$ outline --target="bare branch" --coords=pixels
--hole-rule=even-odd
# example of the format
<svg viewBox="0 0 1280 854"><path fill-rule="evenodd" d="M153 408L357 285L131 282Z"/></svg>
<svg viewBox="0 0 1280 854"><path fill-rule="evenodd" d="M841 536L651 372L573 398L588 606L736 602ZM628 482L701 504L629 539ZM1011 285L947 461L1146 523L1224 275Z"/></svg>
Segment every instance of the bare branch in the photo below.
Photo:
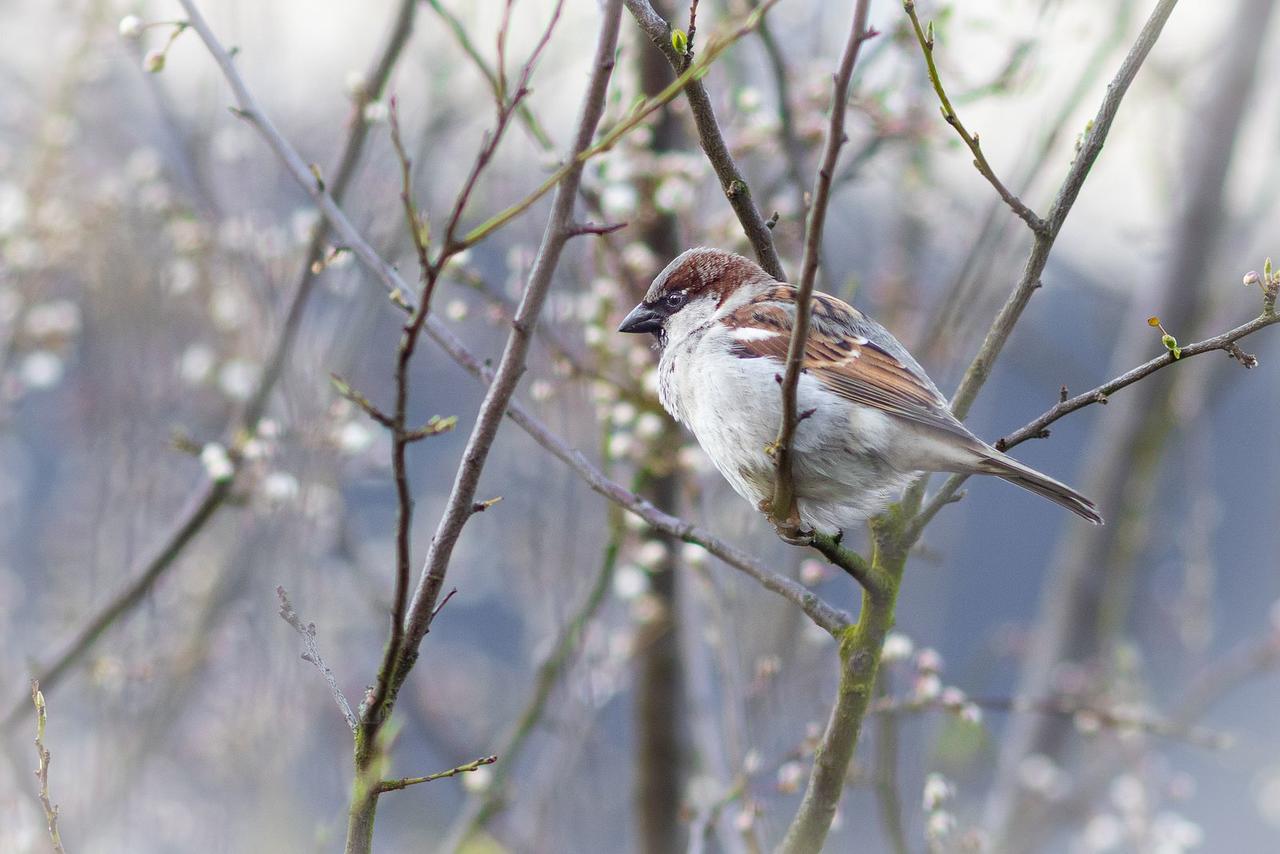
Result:
<svg viewBox="0 0 1280 854"><path fill-rule="evenodd" d="M336 676L326 663L320 653L316 639L316 628L314 623L304 624L292 605L283 586L277 586L276 590L280 605L279 616L296 630L303 640L304 651L300 658L310 663L318 670L327 683L338 707L353 732L357 729L359 722L350 705L337 683Z"/></svg>
<svg viewBox="0 0 1280 854"><path fill-rule="evenodd" d="M58 825L59 809L52 802L49 792L49 777L50 753L44 744L44 740L47 718L45 700L38 681L31 680L31 699L35 707L37 726L34 742L38 758L38 764L35 773L39 784L38 797L45 816L47 830L53 851L57 854L65 854Z"/></svg>
<svg viewBox="0 0 1280 854"><path fill-rule="evenodd" d="M574 203L584 164L580 156L590 148L595 129L603 113L606 94L613 70L622 0L611 0L604 13L590 81L584 99L569 160L570 168L557 187L549 221L502 356L471 432L446 507L433 538L407 615L404 642L392 683L393 692L406 678L430 624L431 615L443 585L453 549L468 519L472 516L478 482L501 421L522 374L536 324L565 244L572 236Z"/></svg>
<svg viewBox="0 0 1280 854"><path fill-rule="evenodd" d="M931 23L927 32L922 28L915 10L915 0L904 0L904 9L910 20L927 65L928 75L940 102L943 117L955 130L974 155L974 165L982 176L993 186L1002 199L1027 225L1037 235L1047 233L1048 224L1026 205L1004 185L995 173L981 148L978 134L971 134L960 120L950 101L942 84L935 62L933 28Z"/></svg>
<svg viewBox="0 0 1280 854"><path fill-rule="evenodd" d="M1083 143L1062 184L1047 216L1048 229L1037 234L1020 279L994 320L977 354L967 369L951 401L951 409L958 418L963 419L989 376L994 364L1040 281L1051 250L1091 168L1101 152L1122 100L1176 5L1178 0L1159 0L1116 75L1108 86L1103 102L1085 134Z"/></svg>
<svg viewBox="0 0 1280 854"><path fill-rule="evenodd" d="M703 83L695 77L685 89L701 145L716 174L724 193L741 224L745 235L762 267L778 280L785 280L785 274L773 241L772 233L752 197L749 186L730 153L718 124L710 98ZM687 73L686 60L672 45L670 25L654 9L648 0L626 0L626 6L641 28L677 72ZM751 20L757 20L775 1L766 0L754 10ZM688 69L705 62L705 55Z"/></svg>
<svg viewBox="0 0 1280 854"><path fill-rule="evenodd" d="M493 755L488 755L456 767L426 776L405 778L381 781L378 785L378 791L382 793L401 790L413 785L451 777L461 774L475 771L482 767L497 762L499 756Z"/></svg>
<svg viewBox="0 0 1280 854"><path fill-rule="evenodd" d="M1264 314L1227 332L1180 348L1180 358L1175 358L1171 352L1166 352L1090 390L1062 400L1030 422L995 442L997 449L1006 450L1031 439L1048 437L1049 426L1063 417L1094 404L1105 404L1115 392L1140 381L1159 370L1196 355L1216 351L1225 352L1248 368L1257 365L1257 358L1242 352L1236 342L1257 331L1280 322L1280 314ZM942 507L959 499L957 492L966 479L966 475L957 474L949 477L939 489L922 507L911 529L910 537L913 541Z"/></svg>
<svg viewBox="0 0 1280 854"><path fill-rule="evenodd" d="M814 181L813 198L807 221L803 258L796 299L796 315L790 340L781 391L783 410L777 438L772 446L776 469L770 514L775 523L792 536L800 530L800 520L796 506L793 476L792 446L796 429L801 419L797 411L797 389L808 339L811 303L819 260L826 215L830 200L832 181L841 148L846 140L844 125L850 83L861 44L874 34L866 28L870 0L858 0L854 7L853 21L833 87L830 121L820 167Z"/></svg>

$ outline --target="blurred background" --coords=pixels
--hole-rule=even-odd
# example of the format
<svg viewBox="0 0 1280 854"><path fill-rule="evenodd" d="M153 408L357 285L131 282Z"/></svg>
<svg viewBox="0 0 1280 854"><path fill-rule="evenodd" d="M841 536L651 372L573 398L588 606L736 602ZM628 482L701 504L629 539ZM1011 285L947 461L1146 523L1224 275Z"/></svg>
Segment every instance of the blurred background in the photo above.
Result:
<svg viewBox="0 0 1280 854"><path fill-rule="evenodd" d="M333 372L376 401L389 401L400 316L342 247L325 243L316 265L306 257L317 214L259 137L227 110L231 92L193 32L120 23L178 21L176 2L0 1L0 640L6 767L0 777L0 852L47 850L37 803L29 677L53 662L149 567L156 574L47 686L51 785L68 851L330 851L342 848L351 775L351 736L293 630L277 616L276 585L285 587L349 697L360 698L379 664L393 582L394 493L386 434L334 391ZM1280 572L1277 336L1266 330L1241 343L1262 365L1251 372L1217 353L1190 360L1065 420L1014 455L1095 497L1109 524L1098 530L1001 483L976 483L929 528L905 578L879 712L869 718L828 850L893 851L896 813L907 850L1266 852L1280 847ZM397 707L392 774L422 775L498 752L492 767L382 797L376 837L378 851L752 851L772 848L795 812L838 675L834 642L791 606L695 547L669 542L614 510L516 427L504 424L479 492L503 500L467 526L447 578L458 591L435 623ZM1280 247L1276 26L1270 0L1182 3L1135 80L1036 293L968 423L992 442L1053 405L1161 352L1150 314L1186 345L1256 316L1261 296L1240 281ZM630 223L612 237L574 240L560 266L520 399L614 477L797 578L843 609L858 606L853 581L778 539L656 405L648 343L612 331L653 275L680 249L700 244L747 250L680 98L586 170L584 202L596 219ZM415 268L386 121L395 95L419 204L442 223L495 113L489 82L503 2L346 3L207 1L201 6L267 113L307 160L332 177L353 126L369 131L343 207L407 278ZM899 2L878 0L858 73L818 285L876 316L912 349L946 392L952 389L1020 272L1031 242L942 119ZM1007 185L1044 214L1152 0L920 0L953 103ZM729 142L774 230L787 271L798 271L803 217L852 4L784 0L704 78ZM568 147L599 21L597 3L567 0L518 124L506 135L463 220L474 225L531 191ZM475 352L496 359L550 208L545 200L451 267L433 305ZM426 551L479 403L482 388L429 343L413 362L411 421L456 414L459 429L413 446L416 564ZM291 293L310 274L316 284L239 476L171 561L152 559L209 489L265 372ZM626 12L605 126L671 79L666 65ZM551 16L551 0L520 0L509 25L508 69L513 76ZM698 37L723 31L750 9L747 0L703 0ZM390 32L412 30L385 87L371 84Z"/></svg>

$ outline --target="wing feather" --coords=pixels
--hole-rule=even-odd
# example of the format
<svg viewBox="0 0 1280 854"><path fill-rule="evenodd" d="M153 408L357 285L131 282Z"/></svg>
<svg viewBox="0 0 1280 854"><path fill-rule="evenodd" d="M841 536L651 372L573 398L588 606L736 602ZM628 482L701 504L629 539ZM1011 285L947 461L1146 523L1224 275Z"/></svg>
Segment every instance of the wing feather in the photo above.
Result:
<svg viewBox="0 0 1280 854"><path fill-rule="evenodd" d="M916 423L966 437L972 435L953 417L942 394L891 335L848 304L829 295L815 293L803 368L834 393L850 401L869 406ZM795 289L786 285L772 288L726 316L725 325L742 332L734 336L734 353L741 358L765 358L775 360L781 368L785 363L795 316Z"/></svg>

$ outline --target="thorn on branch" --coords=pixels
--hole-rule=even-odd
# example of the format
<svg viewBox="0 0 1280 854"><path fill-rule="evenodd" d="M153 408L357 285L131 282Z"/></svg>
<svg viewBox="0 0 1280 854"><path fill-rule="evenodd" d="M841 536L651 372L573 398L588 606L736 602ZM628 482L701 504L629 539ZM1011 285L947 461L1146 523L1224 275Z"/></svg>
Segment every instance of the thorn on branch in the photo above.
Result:
<svg viewBox="0 0 1280 854"><path fill-rule="evenodd" d="M765 223L766 228L772 230L778 222L780 217L780 211L775 210L769 219Z"/></svg>
<svg viewBox="0 0 1280 854"><path fill-rule="evenodd" d="M1060 388L1059 399L1059 403L1064 403L1067 401L1069 393L1067 384L1062 384Z"/></svg>
<svg viewBox="0 0 1280 854"><path fill-rule="evenodd" d="M431 616L431 621L433 621L454 596L457 592L457 587L450 589L448 592L432 611Z"/></svg>

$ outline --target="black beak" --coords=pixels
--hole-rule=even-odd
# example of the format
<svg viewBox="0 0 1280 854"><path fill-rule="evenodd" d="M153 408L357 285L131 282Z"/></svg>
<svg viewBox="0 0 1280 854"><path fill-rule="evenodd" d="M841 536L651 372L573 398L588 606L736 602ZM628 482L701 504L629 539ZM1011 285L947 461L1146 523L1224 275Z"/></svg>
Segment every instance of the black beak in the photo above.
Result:
<svg viewBox="0 0 1280 854"><path fill-rule="evenodd" d="M632 310L618 327L618 331L624 333L658 333L662 328L663 316L648 305L641 303Z"/></svg>

